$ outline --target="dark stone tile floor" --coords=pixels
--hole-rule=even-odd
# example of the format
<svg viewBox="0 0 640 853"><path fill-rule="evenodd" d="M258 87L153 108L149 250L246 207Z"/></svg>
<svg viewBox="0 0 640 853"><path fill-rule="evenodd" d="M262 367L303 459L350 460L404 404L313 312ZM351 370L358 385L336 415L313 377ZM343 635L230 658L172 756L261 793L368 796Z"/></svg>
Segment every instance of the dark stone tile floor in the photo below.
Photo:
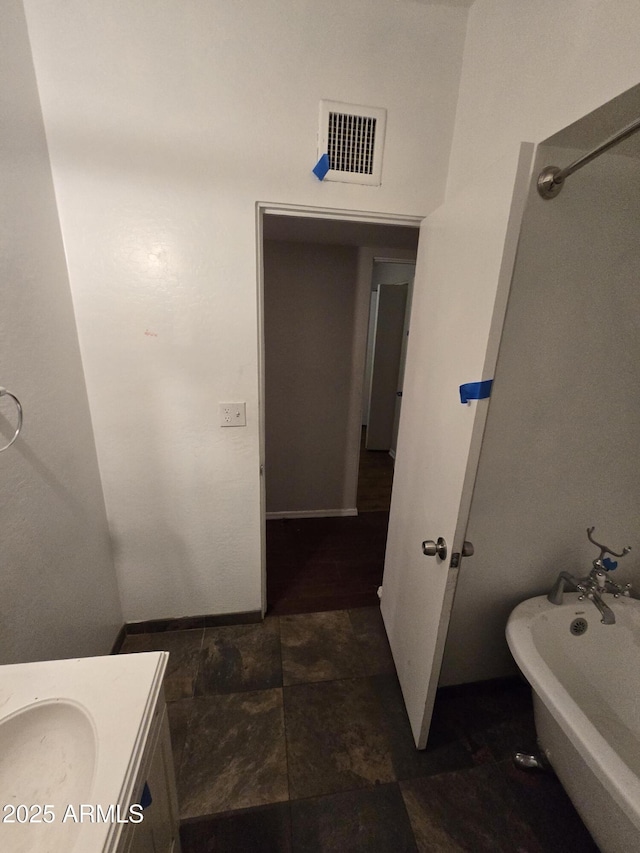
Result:
<svg viewBox="0 0 640 853"><path fill-rule="evenodd" d="M436 702L427 750L416 751L378 607L368 607L319 613L267 617L264 623L127 636L123 653L167 648L171 655L165 683L178 786L183 853L224 853L228 851L276 851L344 853L487 851L518 853L597 853L596 847L554 775L522 773L509 760L514 751L536 747L529 686L517 679L440 689Z"/></svg>
<svg viewBox="0 0 640 853"><path fill-rule="evenodd" d="M267 617L263 623L204 629L204 634L194 695L203 696L219 693L234 693L247 690L252 691L282 686L282 668L280 650L280 624L276 617Z"/></svg>
<svg viewBox="0 0 640 853"><path fill-rule="evenodd" d="M301 682L331 681L365 674L358 642L347 610L313 613L280 617L283 670L283 682L285 686Z"/></svg>

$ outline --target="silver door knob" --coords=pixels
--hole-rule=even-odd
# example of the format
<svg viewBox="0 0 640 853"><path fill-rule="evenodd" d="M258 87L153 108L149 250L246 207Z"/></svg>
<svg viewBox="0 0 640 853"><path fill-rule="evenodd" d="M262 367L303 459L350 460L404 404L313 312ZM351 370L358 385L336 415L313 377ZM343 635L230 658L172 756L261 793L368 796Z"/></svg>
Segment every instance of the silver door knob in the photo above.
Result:
<svg viewBox="0 0 640 853"><path fill-rule="evenodd" d="M422 548L424 556L438 556L441 560L445 560L447 555L447 544L443 537L439 537L437 541L429 540L425 540L422 544Z"/></svg>

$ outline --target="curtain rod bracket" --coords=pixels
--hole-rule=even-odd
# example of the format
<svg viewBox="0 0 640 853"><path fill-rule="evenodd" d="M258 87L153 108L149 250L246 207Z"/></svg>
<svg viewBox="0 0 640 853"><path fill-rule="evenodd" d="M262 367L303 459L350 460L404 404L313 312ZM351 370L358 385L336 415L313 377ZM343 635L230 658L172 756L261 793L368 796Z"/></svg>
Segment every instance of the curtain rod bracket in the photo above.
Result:
<svg viewBox="0 0 640 853"><path fill-rule="evenodd" d="M564 177L556 178L561 172L560 168L553 166L549 166L542 170L539 175L537 181L537 188L540 195L543 199L551 199L556 197L560 192L564 185Z"/></svg>
<svg viewBox="0 0 640 853"><path fill-rule="evenodd" d="M537 188L540 195L545 199L552 199L558 195L564 183L565 179L610 149L640 130L640 118L638 118L592 150L583 155L563 169L551 166L545 168L539 175L537 181Z"/></svg>

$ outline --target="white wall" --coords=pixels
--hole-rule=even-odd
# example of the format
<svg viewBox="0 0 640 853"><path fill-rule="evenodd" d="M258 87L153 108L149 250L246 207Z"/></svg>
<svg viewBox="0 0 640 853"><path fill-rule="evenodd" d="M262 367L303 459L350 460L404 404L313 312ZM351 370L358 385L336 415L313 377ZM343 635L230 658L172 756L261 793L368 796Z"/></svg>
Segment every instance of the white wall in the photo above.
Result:
<svg viewBox="0 0 640 853"><path fill-rule="evenodd" d="M8 0L3 5L0 33L0 97L3 129L0 140L0 280L2 284L2 310L0 314L0 383L16 394L24 408L24 427L16 443L0 455L0 500L2 504L2 593L0 597L0 663L108 653L122 622L105 513L44 130L23 9L19 0ZM13 435L15 412L12 402L5 396L0 403L0 445Z"/></svg>
<svg viewBox="0 0 640 853"><path fill-rule="evenodd" d="M640 403L632 390L637 386L640 361L640 293L637 286L640 249L640 159L607 154L570 178L558 198L544 202L533 187L525 214L467 533L477 552L462 565L442 672L443 684L501 676L515 669L503 637L507 617L516 604L532 595L547 594L560 570L582 577L588 573L599 551L587 541L586 527L596 526L595 538L619 551L627 544L635 546L612 577L619 582L640 582L638 509L640 505ZM535 172L552 162L566 164L582 153L541 146Z"/></svg>
<svg viewBox="0 0 640 853"><path fill-rule="evenodd" d="M493 167L505 155L515 164L520 141L540 142L636 84L640 78L640 61L637 38L640 21L640 9L636 0L571 0L536 0L535 4L510 0L476 0L470 8L448 181L448 193L454 192ZM496 180L509 180L503 169L496 173Z"/></svg>
<svg viewBox="0 0 640 853"><path fill-rule="evenodd" d="M354 442L349 420L351 395L354 389L361 394L364 347L354 348L354 341L364 341L369 286L358 288L358 247L271 241L264 241L264 306L265 328L266 508L268 513L316 513L339 514L348 509L355 515L357 483L350 457Z"/></svg>
<svg viewBox="0 0 640 853"><path fill-rule="evenodd" d="M134 3L97 0L26 0L25 4L48 139L108 515L127 620L259 609L261 602L255 204L257 200L417 215L429 214L443 199L467 12L463 6L386 0L329 0L320 7L308 0L245 4L230 0L190 3L179 0L140 0ZM310 170L315 163L318 108L321 97L388 108L382 187L317 182ZM247 428L219 429L217 403L247 400Z"/></svg>

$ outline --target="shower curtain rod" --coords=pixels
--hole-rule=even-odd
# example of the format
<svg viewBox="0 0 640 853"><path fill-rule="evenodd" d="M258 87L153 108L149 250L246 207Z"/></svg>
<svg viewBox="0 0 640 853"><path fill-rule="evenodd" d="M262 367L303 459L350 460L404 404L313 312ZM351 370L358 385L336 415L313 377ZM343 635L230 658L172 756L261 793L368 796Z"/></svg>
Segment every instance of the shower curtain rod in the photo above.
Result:
<svg viewBox="0 0 640 853"><path fill-rule="evenodd" d="M537 189L542 198L549 199L556 197L562 189L565 179L600 155L640 130L640 117L589 152L562 169L554 166L549 166L542 170L537 179Z"/></svg>

